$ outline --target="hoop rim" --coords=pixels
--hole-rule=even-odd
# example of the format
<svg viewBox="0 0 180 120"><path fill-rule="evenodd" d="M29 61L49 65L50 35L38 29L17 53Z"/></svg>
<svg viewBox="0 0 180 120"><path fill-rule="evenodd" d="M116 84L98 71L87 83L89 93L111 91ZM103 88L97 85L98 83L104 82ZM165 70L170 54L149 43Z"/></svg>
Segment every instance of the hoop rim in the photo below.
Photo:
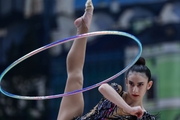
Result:
<svg viewBox="0 0 180 120"><path fill-rule="evenodd" d="M99 86L104 83L111 81L116 78L122 74L127 70L134 65L137 60L138 60L142 53L142 45L138 38L137 38L131 34L125 32L119 31L98 31L94 32L91 32L74 36L53 42L37 49L23 56L15 61L11 64L1 73L0 78L0 92L5 95L12 98L27 100L40 100L51 99L58 98L75 94L87 91L95 88ZM8 92L3 89L2 89L1 85L2 79L8 71L9 71L18 64L30 57L38 53L50 48L58 45L61 44L78 39L93 36L98 36L101 35L117 35L124 36L130 38L136 42L138 44L139 50L135 58L123 69L117 73L110 77L100 82L90 86L77 90L60 94L51 95L45 96L24 96L13 94Z"/></svg>

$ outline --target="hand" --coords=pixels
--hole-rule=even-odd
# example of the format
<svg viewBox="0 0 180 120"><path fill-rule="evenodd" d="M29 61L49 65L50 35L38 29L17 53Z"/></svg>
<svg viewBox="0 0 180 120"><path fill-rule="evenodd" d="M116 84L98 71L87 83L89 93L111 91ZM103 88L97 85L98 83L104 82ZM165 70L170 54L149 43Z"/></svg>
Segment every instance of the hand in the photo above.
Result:
<svg viewBox="0 0 180 120"><path fill-rule="evenodd" d="M77 28L80 29L86 27L86 29L89 29L92 19L94 7L93 8L92 0L87 0L86 5L86 7L84 15L79 18L76 19L74 23Z"/></svg>
<svg viewBox="0 0 180 120"><path fill-rule="evenodd" d="M143 116L144 112L140 106L134 106L136 107L131 107L131 110L129 112L130 114L138 117L139 118L141 118Z"/></svg>

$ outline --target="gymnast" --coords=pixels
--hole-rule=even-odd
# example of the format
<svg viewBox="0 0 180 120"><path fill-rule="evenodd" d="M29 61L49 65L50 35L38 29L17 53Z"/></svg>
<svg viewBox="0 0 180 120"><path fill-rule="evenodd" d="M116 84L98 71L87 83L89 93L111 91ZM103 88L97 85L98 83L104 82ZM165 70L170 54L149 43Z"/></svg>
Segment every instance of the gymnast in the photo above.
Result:
<svg viewBox="0 0 180 120"><path fill-rule="evenodd" d="M123 91L122 87L116 83L110 83L112 84L105 83L101 85L98 89L104 97L100 101L89 113L83 115L84 105L83 93L79 93L72 95L63 97L60 106L57 120L154 120L157 118L153 115L150 115L145 109L142 102L143 100L143 96L145 95L146 91L150 89L153 83L151 80L151 75L150 71L145 64L145 59L141 57L127 72L125 78L127 88L127 92ZM86 49L87 38L81 38L74 41L69 52L67 56L67 70L68 76L64 92L70 92L76 90L83 89L83 69L85 57ZM89 30L93 14L94 7L91 0L86 0L86 7L84 15L77 19L76 19L74 23L77 29L77 34L87 33Z"/></svg>

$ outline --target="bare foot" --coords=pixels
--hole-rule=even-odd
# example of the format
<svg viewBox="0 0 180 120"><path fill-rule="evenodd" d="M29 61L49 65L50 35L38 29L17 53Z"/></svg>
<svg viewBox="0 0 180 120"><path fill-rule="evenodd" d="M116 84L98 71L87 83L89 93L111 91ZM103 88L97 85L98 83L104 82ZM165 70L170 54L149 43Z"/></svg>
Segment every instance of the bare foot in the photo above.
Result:
<svg viewBox="0 0 180 120"><path fill-rule="evenodd" d="M86 3L86 7L84 15L79 18L76 19L74 23L77 28L86 27L88 29L89 29L92 19L93 12L94 8L92 2L92 0L87 0Z"/></svg>

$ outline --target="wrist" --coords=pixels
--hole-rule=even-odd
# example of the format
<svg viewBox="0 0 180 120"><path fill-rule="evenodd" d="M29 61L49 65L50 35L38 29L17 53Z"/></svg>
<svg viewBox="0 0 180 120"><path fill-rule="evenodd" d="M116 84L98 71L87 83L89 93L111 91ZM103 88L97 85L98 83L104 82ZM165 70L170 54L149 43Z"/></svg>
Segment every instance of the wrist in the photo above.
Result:
<svg viewBox="0 0 180 120"><path fill-rule="evenodd" d="M126 106L125 109L122 109L127 113L131 113L131 108L128 104L127 108Z"/></svg>

